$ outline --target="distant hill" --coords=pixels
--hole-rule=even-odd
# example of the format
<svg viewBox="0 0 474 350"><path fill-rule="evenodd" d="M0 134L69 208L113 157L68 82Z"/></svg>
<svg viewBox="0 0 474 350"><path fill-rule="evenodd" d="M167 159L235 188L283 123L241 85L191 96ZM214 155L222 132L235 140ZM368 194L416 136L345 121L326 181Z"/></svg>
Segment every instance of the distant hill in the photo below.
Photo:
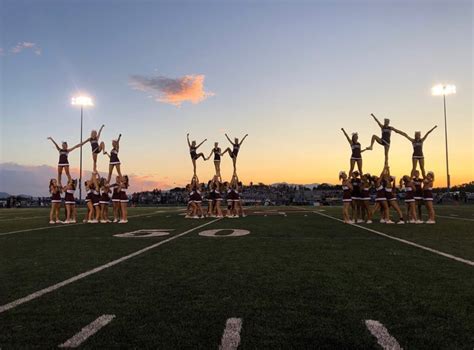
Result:
<svg viewBox="0 0 474 350"><path fill-rule="evenodd" d="M5 192L0 192L0 199L2 199L10 197L10 194L9 194Z"/></svg>
<svg viewBox="0 0 474 350"><path fill-rule="evenodd" d="M297 184L291 183L282 182L278 183L271 184L271 186L273 186L286 185L292 187L299 186L303 186L307 188L311 189L315 187L317 188L320 184L316 183L308 184Z"/></svg>

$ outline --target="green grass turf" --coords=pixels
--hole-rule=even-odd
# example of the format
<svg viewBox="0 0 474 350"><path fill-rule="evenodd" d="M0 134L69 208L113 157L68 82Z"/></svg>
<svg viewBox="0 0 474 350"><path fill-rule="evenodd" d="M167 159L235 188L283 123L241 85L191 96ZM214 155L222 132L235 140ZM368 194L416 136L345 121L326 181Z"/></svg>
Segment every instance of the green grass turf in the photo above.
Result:
<svg viewBox="0 0 474 350"><path fill-rule="evenodd" d="M264 208L265 214L252 214L246 218L220 220L124 262L0 314L0 348L53 348L68 339L102 314L115 314L116 318L83 344L84 348L124 347L173 349L180 348L218 348L227 317L242 317L241 348L302 348L353 349L378 348L376 341L366 329L363 320L370 319L379 320L405 349L472 349L474 345L474 267L373 234L355 226L347 225L310 212L323 209L325 214L340 217L340 208ZM176 209L137 208L130 210L131 221L126 225L78 225L1 235L14 230L47 227L47 210L0 210L0 306L4 304L212 220L185 220ZM474 257L474 222L439 217L437 225L392 225L372 224L370 228L470 260ZM170 236L147 238L116 238L114 234L144 228L175 229ZM250 230L250 235L239 237L201 237L197 232L216 228ZM442 215L472 219L472 207L446 207L435 208ZM4 220L10 218L23 218L44 216L44 218ZM279 210L286 212L287 216L278 215Z"/></svg>

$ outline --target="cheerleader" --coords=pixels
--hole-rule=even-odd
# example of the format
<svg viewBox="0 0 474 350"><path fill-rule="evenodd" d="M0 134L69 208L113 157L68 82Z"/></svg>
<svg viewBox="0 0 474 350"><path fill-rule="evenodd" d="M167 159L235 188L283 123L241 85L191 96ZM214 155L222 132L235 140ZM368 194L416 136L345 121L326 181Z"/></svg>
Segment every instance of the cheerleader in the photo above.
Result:
<svg viewBox="0 0 474 350"><path fill-rule="evenodd" d="M121 139L121 135L120 133L117 139L118 140L113 140L112 143L112 149L110 152L110 154L104 151L104 155L105 154L110 158L109 165L109 171L107 179L107 183L110 183L114 167L116 168L119 177L121 177L122 176L120 167L121 163L118 157L120 140Z"/></svg>
<svg viewBox="0 0 474 350"><path fill-rule="evenodd" d="M428 224L435 224L435 213L433 205L433 194L432 190L435 177L433 172L429 171L426 176L423 180L423 198L428 211L428 220L425 222Z"/></svg>
<svg viewBox="0 0 474 350"><path fill-rule="evenodd" d="M103 129L105 125L102 125L99 130L98 133L96 130L92 130L91 133L90 138L86 141L90 142L92 150L93 164L93 172L97 172L97 156L100 152L104 152L105 146L104 142L99 142L100 137L102 130Z"/></svg>
<svg viewBox="0 0 474 350"><path fill-rule="evenodd" d="M82 143L80 143L69 149L67 142L63 142L61 147L56 143L52 137L46 138L51 141L55 146L59 154L58 171L58 175L57 180L60 187L61 185L61 181L63 168L65 172L69 182L72 178L70 174L69 167L68 157L69 153L76 149L76 148L81 147L87 142L87 140Z"/></svg>
<svg viewBox="0 0 474 350"><path fill-rule="evenodd" d="M387 201L389 208L391 207L395 209L399 216L399 221L398 219L397 224L403 224L405 223L403 219L403 214L398 204L396 195L395 190L396 192L396 186L395 177L391 176L390 174L389 167L386 167L386 172L384 176L385 186L385 193ZM394 223L389 220L390 221L385 223Z"/></svg>
<svg viewBox="0 0 474 350"><path fill-rule="evenodd" d="M355 223L364 223L362 212L361 199L361 180L359 177L359 172L355 170L352 174L351 178L352 192L351 196L352 202L351 200L352 210L352 221Z"/></svg>
<svg viewBox="0 0 474 350"><path fill-rule="evenodd" d="M92 175L90 187L91 191L91 200L93 208L88 223L93 224L98 223L100 219L101 214L100 207L100 187L99 183L98 174L97 173L93 173Z"/></svg>
<svg viewBox="0 0 474 350"><path fill-rule="evenodd" d="M352 150L352 152L350 160L350 164L349 177L351 177L354 167L356 163L360 174L363 174L362 167L362 157L361 153L365 151L366 149L361 150L361 145L358 141L358 135L357 133L353 133L351 138L350 139L348 135L344 129L345 128L341 128L341 129L350 145Z"/></svg>
<svg viewBox="0 0 474 350"><path fill-rule="evenodd" d="M112 196L113 212L114 218L113 222L116 223L119 221L120 215L120 195L119 188L120 176L116 176L116 182L110 186L113 190L112 191Z"/></svg>
<svg viewBox="0 0 474 350"><path fill-rule="evenodd" d="M86 180L84 184L86 191L86 196L85 201L87 206L87 210L86 215L83 221L85 223L90 222L88 221L93 220L94 206L93 208L92 197L92 191L91 187L92 183L92 180Z"/></svg>
<svg viewBox="0 0 474 350"><path fill-rule="evenodd" d="M400 186L403 186L405 193L405 198L404 200L407 207L408 222L417 224L420 223L417 217L415 205L415 200L414 196L416 188L411 178L407 175L404 175L400 181Z"/></svg>
<svg viewBox="0 0 474 350"><path fill-rule="evenodd" d="M406 133L399 130L394 129L395 132L403 136L409 140L412 144L413 148L412 161L412 167L411 176L414 176L414 171L415 173L418 163L420 166L421 172L423 177L427 176L426 175L424 165L423 144L427 137L433 130L437 128L436 124L432 129L430 129L422 138L420 130L415 132L414 138L409 137Z"/></svg>
<svg viewBox="0 0 474 350"><path fill-rule="evenodd" d="M236 172L236 167L237 157L241 146L244 141L248 135L248 134L245 135L239 143L239 138L234 138L234 142L229 138L227 134L225 134L225 135L227 139L231 144L232 145L232 149L228 148L221 154L224 155L225 153L229 153L229 155L231 158L233 162L233 173L235 176Z"/></svg>
<svg viewBox="0 0 474 350"><path fill-rule="evenodd" d="M191 212L190 216L195 219L202 218L204 217L201 202L202 204L201 186L197 177L198 176L194 176L191 182L191 186L190 187L191 191L189 195L189 200L188 204L190 204Z"/></svg>
<svg viewBox="0 0 474 350"><path fill-rule="evenodd" d="M349 208L351 207L352 197L351 193L352 191L352 184L346 173L344 171L340 171L339 174L339 179L341 182L343 193L343 199L342 197L343 205L343 211L342 209L344 223L350 224L354 223L353 222L350 217L349 212Z"/></svg>
<svg viewBox="0 0 474 350"><path fill-rule="evenodd" d="M223 215L221 207L222 198L221 191L222 185L220 181L219 182L219 178L216 174L213 179L211 183L211 190L213 201L213 210L214 208L213 214L217 217L222 219Z"/></svg>
<svg viewBox="0 0 474 350"><path fill-rule="evenodd" d="M123 224L128 223L128 211L127 213L128 197L126 191L129 187L129 179L127 175L124 175L124 176L120 178L119 186L118 188L120 196L120 200L121 220L117 223Z"/></svg>
<svg viewBox="0 0 474 350"><path fill-rule="evenodd" d="M212 180L209 180L207 185L205 188L206 193L205 198L208 204L207 217L215 217L214 212L215 208L214 201L214 193L211 188Z"/></svg>
<svg viewBox="0 0 474 350"><path fill-rule="evenodd" d="M100 223L110 223L110 221L108 215L108 211L110 200L109 193L111 192L110 187L108 181L107 183L103 177L101 180L102 184L101 185L101 191L100 202L101 218Z"/></svg>
<svg viewBox="0 0 474 350"><path fill-rule="evenodd" d="M376 191L376 195L375 204L372 211L371 216L373 216L377 210L380 210L381 216L380 223L393 223L389 217L389 213L386 195L385 196L384 182L383 178L385 173L385 167L379 177L375 176L372 177L372 182L374 183Z"/></svg>
<svg viewBox="0 0 474 350"><path fill-rule="evenodd" d="M384 147L385 162L385 166L388 167L388 161L390 145L391 136L391 132L395 130L390 124L390 120L385 117L383 125L376 117L373 113L371 115L377 123L381 129L382 133L381 137L374 135L372 137L370 146L365 149L368 150L372 150L374 143L376 142Z"/></svg>
<svg viewBox="0 0 474 350"><path fill-rule="evenodd" d="M243 191L243 185L242 183L238 178L236 174L235 179L235 197L234 202L236 217L246 217L246 215L243 208L241 194Z"/></svg>
<svg viewBox="0 0 474 350"><path fill-rule="evenodd" d="M237 218L239 215L239 207L238 203L240 202L240 197L238 193L238 179L236 175L234 174L228 186L227 195L228 208L227 217L230 218Z"/></svg>
<svg viewBox="0 0 474 350"><path fill-rule="evenodd" d="M69 181L67 185L62 189L65 193L66 220L63 222L67 224L72 223L76 223L76 219L75 200L74 195L76 188L77 184L77 180L73 180Z"/></svg>
<svg viewBox="0 0 474 350"><path fill-rule="evenodd" d="M62 223L59 219L59 213L62 201L61 196L61 188L58 184L57 179L51 179L49 185L49 191L51 195L51 202L50 219L49 223L51 224Z"/></svg>
<svg viewBox="0 0 474 350"><path fill-rule="evenodd" d="M422 188L423 180L420 176L420 172L416 169L412 177L412 181L415 187L415 190L414 197L417 210L418 217L418 221L423 222L421 221L422 217L422 213L421 208L423 204L423 190Z"/></svg>
<svg viewBox="0 0 474 350"><path fill-rule="evenodd" d="M195 177L196 175L196 160L202 157L204 161L206 158L203 153L197 153L197 149L204 143L208 140L206 139L203 141L198 145L196 145L196 141L194 140L190 143L189 136L189 132L187 135L187 140L189 148L189 150L193 165L193 173Z"/></svg>
<svg viewBox="0 0 474 350"><path fill-rule="evenodd" d="M214 147L209 155L205 160L209 160L212 155L214 155L214 163L216 175L218 176L220 181L222 181L220 170L221 157L223 154L221 153L221 149L218 145L218 142L215 142Z"/></svg>
<svg viewBox="0 0 474 350"><path fill-rule="evenodd" d="M363 211L362 216L367 218L366 219L366 224L371 224L372 222L371 212L369 204L371 199L370 194L370 189L372 185L371 176L370 174L365 174L361 176L361 190L360 203Z"/></svg>

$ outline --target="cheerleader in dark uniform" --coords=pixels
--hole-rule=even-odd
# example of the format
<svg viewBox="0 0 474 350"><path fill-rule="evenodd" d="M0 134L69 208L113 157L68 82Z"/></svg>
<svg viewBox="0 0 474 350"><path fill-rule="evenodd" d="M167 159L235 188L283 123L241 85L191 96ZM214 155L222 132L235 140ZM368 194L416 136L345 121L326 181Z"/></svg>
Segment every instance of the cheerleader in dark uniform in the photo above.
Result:
<svg viewBox="0 0 474 350"><path fill-rule="evenodd" d="M59 219L59 213L62 201L61 196L61 188L58 184L57 180L55 179L51 179L49 185L49 191L51 195L51 202L50 219L49 223L51 224L62 223Z"/></svg>
<svg viewBox="0 0 474 350"><path fill-rule="evenodd" d="M367 224L371 224L372 222L371 211L369 204L371 199L370 194L370 189L372 185L371 176L370 174L365 174L361 176L361 185L360 183L361 189L360 201L362 208L363 214L366 218L366 222Z"/></svg>
<svg viewBox="0 0 474 350"><path fill-rule="evenodd" d="M374 135L372 137L370 146L365 149L368 150L372 150L375 142L376 142L384 147L385 162L385 166L388 166L388 162L390 145L391 136L391 132L395 130L390 124L390 120L386 118L383 124L376 118L374 114L371 115L377 123L381 129L382 133L381 137Z"/></svg>
<svg viewBox="0 0 474 350"><path fill-rule="evenodd" d="M72 178L70 174L69 167L68 157L69 153L85 144L87 140L82 143L80 143L69 149L67 142L62 142L62 148L54 141L52 137L46 138L51 141L55 146L59 153L58 171L58 175L57 180L60 187L61 185L61 180L63 169L64 169L69 182Z"/></svg>
<svg viewBox="0 0 474 350"><path fill-rule="evenodd" d="M243 188L243 184L239 180L237 175L235 175L232 180L231 182L231 186L233 191L233 196L234 218L236 218L240 216L242 217L246 217L243 208L241 195Z"/></svg>
<svg viewBox="0 0 474 350"><path fill-rule="evenodd" d="M220 181L222 181L222 179L220 171L221 155L222 157L221 149L218 145L218 142L215 142L214 147L211 151L210 155L206 158L205 159L205 160L209 160L212 155L214 155L214 162L216 175L217 175Z"/></svg>
<svg viewBox="0 0 474 350"><path fill-rule="evenodd" d="M248 134L245 135L239 143L239 138L234 138L234 142L229 138L227 134L225 134L225 135L227 139L231 144L232 145L232 149L228 148L221 154L224 155L225 153L229 153L229 155L231 158L233 162L233 173L235 176L236 172L236 167L237 157L241 146L244 141L248 135Z"/></svg>
<svg viewBox="0 0 474 350"><path fill-rule="evenodd" d="M341 182L343 192L343 196L342 200L343 202L343 211L342 209L344 223L348 224L352 224L354 222L350 219L349 210L350 206L351 208L352 198L352 184L346 173L344 171L340 171L339 174L339 179Z"/></svg>
<svg viewBox="0 0 474 350"><path fill-rule="evenodd" d="M101 187L100 208L101 206L101 218L100 223L110 223L110 221L108 215L108 210L110 202L110 198L109 193L111 192L109 184L104 180L106 179L102 178L101 181L102 182Z"/></svg>
<svg viewBox="0 0 474 350"><path fill-rule="evenodd" d="M352 192L351 196L352 202L351 201L352 209L352 221L355 223L364 223L362 212L361 193L361 180L357 171L354 171L350 179L352 186Z"/></svg>
<svg viewBox="0 0 474 350"><path fill-rule="evenodd" d="M120 196L119 187L120 177L116 175L116 182L110 186L112 189L112 196L113 212L114 218L113 222L116 223L119 221L120 215Z"/></svg>
<svg viewBox="0 0 474 350"><path fill-rule="evenodd" d="M196 161L201 157L202 157L204 161L206 158L203 153L197 153L197 149L204 143L208 140L206 139L203 141L198 145L196 145L196 141L194 140L190 143L189 136L189 132L187 135L187 140L189 148L189 150L193 165L193 173L195 177L196 175Z"/></svg>
<svg viewBox="0 0 474 350"><path fill-rule="evenodd" d="M423 181L423 198L428 211L428 220L425 222L428 224L435 224L435 213L433 205L433 194L432 190L435 177L433 172L429 171Z"/></svg>
<svg viewBox="0 0 474 350"><path fill-rule="evenodd" d="M221 191L222 185L220 181L219 182L219 178L216 174L213 179L211 183L211 192L214 194L212 195L213 201L213 210L214 208L213 214L217 217L222 219L223 215L221 207L222 198Z"/></svg>
<svg viewBox="0 0 474 350"><path fill-rule="evenodd" d="M424 165L423 144L427 137L433 130L437 128L437 126L435 126L427 132L422 138L421 136L421 132L416 130L414 138L409 137L406 133L399 130L394 129L394 131L408 139L412 144L413 148L412 163L412 167L411 176L413 177L417 167L418 162L419 163L422 175L424 178L426 175Z"/></svg>
<svg viewBox="0 0 474 350"><path fill-rule="evenodd" d="M415 187L415 190L414 197L417 210L418 218L418 223L422 223L421 218L422 220L422 216L423 194L423 190L422 188L423 180L420 176L420 172L416 169L413 175L412 180L412 181Z"/></svg>
<svg viewBox="0 0 474 350"><path fill-rule="evenodd" d="M197 177L193 177L191 184L191 191L189 195L189 202L191 205L192 210L191 215L192 218L197 219L204 217L202 208L202 204L201 186L198 181Z"/></svg>
<svg viewBox="0 0 474 350"><path fill-rule="evenodd" d="M62 189L65 193L66 218L65 222L63 222L67 224L72 223L76 223L75 208L75 200L74 195L76 188L77 184L77 180L73 179L74 180L69 181L67 185Z"/></svg>
<svg viewBox="0 0 474 350"><path fill-rule="evenodd" d="M90 138L86 141L90 142L92 150L93 164L93 172L97 172L97 156L100 152L104 152L105 146L104 142L99 141L102 129L104 128L104 125L102 125L99 130L98 133L96 130L92 130L91 133Z"/></svg>
<svg viewBox="0 0 474 350"><path fill-rule="evenodd" d="M416 190L416 188L410 176L404 175L400 182L400 186L403 186L405 193L405 198L404 200L407 207L408 215L408 222L411 223L415 223L415 224L419 223L416 212L414 195Z"/></svg>
<svg viewBox="0 0 474 350"><path fill-rule="evenodd" d="M375 176L372 177L372 182L374 183L376 191L376 195L375 204L372 211L372 218L376 211L380 209L381 215L380 223L392 223L389 217L389 213L386 195L384 186L385 182L383 179L386 169L385 171L385 167L379 177Z"/></svg>
<svg viewBox="0 0 474 350"><path fill-rule="evenodd" d="M361 145L358 141L358 135L357 133L353 133L351 138L350 139L348 135L344 129L345 128L341 128L341 129L350 145L352 150L352 152L350 160L350 164L349 177L351 177L354 167L356 163L360 174L363 174L362 167L362 157L361 153L365 151L366 149L361 150Z"/></svg>
<svg viewBox="0 0 474 350"><path fill-rule="evenodd" d="M121 163L118 157L120 140L121 139L121 135L120 133L117 139L118 140L113 140L112 143L112 149L109 155L109 153L104 151L104 155L105 154L110 158L109 165L109 171L107 179L107 182L110 183L114 167L116 168L119 177L121 177L122 176L120 167Z"/></svg>
<svg viewBox="0 0 474 350"><path fill-rule="evenodd" d="M123 224L128 223L128 213L127 209L128 203L128 197L126 192L129 187L129 179L127 175L124 175L124 176L120 178L119 187L120 199L121 219L118 223Z"/></svg>
<svg viewBox="0 0 474 350"><path fill-rule="evenodd" d="M91 200L93 208L92 215L91 219L87 221L91 224L99 223L101 215L100 204L100 187L99 183L98 174L94 173L92 175L90 188L91 190Z"/></svg>
<svg viewBox="0 0 474 350"><path fill-rule="evenodd" d="M85 218L82 222L86 223L90 220L93 220L94 206L93 208L92 197L92 192L91 188L92 180L86 180L84 184L86 192L86 196L85 201L87 206L87 210Z"/></svg>
<svg viewBox="0 0 474 350"><path fill-rule="evenodd" d="M387 167L386 172L384 176L385 186L385 193L387 201L388 206L394 208L397 213L398 213L399 217L397 224L404 224L403 214L398 204L396 193L395 194L396 188L396 178L390 175L389 167ZM394 223L389 220L389 221L385 223Z"/></svg>

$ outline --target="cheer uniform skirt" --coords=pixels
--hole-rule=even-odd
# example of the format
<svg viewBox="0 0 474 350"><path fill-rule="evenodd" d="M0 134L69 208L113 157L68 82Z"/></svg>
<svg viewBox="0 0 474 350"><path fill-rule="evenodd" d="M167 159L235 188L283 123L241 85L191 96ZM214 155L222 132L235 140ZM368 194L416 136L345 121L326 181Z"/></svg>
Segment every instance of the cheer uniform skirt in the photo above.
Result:
<svg viewBox="0 0 474 350"><path fill-rule="evenodd" d="M384 190L383 186L379 186L378 188L377 186L376 199L374 200L379 201L385 201L387 200L385 192L385 188Z"/></svg>

